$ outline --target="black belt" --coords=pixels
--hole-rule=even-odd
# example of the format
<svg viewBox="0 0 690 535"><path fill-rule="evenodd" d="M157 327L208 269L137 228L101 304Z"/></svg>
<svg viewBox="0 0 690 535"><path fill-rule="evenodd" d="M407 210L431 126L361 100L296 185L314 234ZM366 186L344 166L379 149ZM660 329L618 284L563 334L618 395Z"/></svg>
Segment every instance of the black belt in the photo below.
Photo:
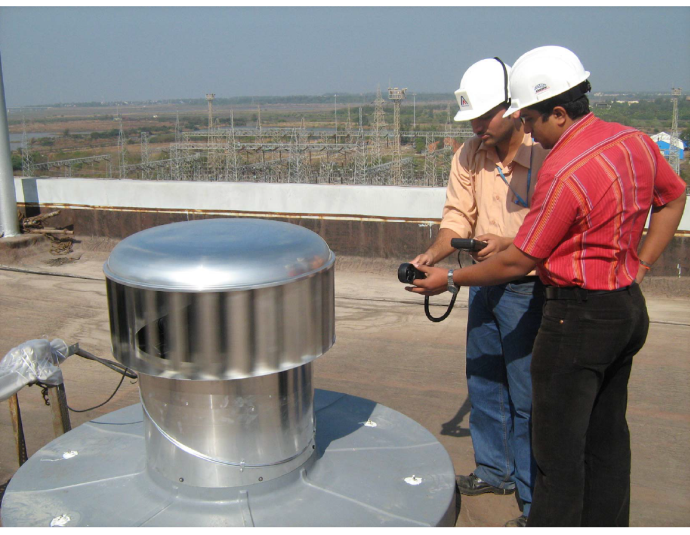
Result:
<svg viewBox="0 0 690 535"><path fill-rule="evenodd" d="M535 276L525 276L519 279L514 280L509 282L511 283L509 284L521 284L535 282L539 280L539 276L533 275Z"/></svg>
<svg viewBox="0 0 690 535"><path fill-rule="evenodd" d="M633 286L629 286L612 290L589 290L579 287L565 287L545 286L545 294L547 299L560 300L579 300L584 301L591 297L602 296L624 291L628 291Z"/></svg>

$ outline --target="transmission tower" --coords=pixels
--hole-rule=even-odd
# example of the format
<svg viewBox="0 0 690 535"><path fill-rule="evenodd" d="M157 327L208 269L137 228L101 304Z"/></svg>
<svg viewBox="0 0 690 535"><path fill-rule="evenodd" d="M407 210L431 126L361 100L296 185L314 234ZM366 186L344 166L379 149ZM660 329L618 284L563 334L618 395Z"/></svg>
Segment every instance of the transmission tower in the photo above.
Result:
<svg viewBox="0 0 690 535"><path fill-rule="evenodd" d="M180 159L180 151L179 147L180 141L179 112L176 112L176 120L175 127L174 142L171 146L170 155L171 155L170 176L171 180L181 180L182 176Z"/></svg>
<svg viewBox="0 0 690 535"><path fill-rule="evenodd" d="M216 94L206 94L206 99L208 103L208 122L209 140L209 144L211 141L211 134L213 130L213 102Z"/></svg>
<svg viewBox="0 0 690 535"><path fill-rule="evenodd" d="M426 149L424 164L424 181L427 186L433 187L436 185L437 167L437 155L435 150L437 146L433 144L433 137L426 135L425 143Z"/></svg>
<svg viewBox="0 0 690 535"><path fill-rule="evenodd" d="M391 167L391 178L394 185L400 185L402 182L402 161L400 135L400 109L402 100L404 100L407 88L400 89L388 87L389 99L393 101L394 109L394 136L393 159L393 164Z"/></svg>
<svg viewBox="0 0 690 535"><path fill-rule="evenodd" d="M23 115L22 120L23 131L22 138L22 146L21 150L22 160L22 176L27 177L33 177L35 173L34 165L33 159L30 153L30 149L26 129L26 125L25 120Z"/></svg>
<svg viewBox="0 0 690 535"><path fill-rule="evenodd" d="M304 135L302 130L295 128L292 133L289 148L288 175L288 182L301 183L306 182L306 170L304 160Z"/></svg>
<svg viewBox="0 0 690 535"><path fill-rule="evenodd" d="M366 139L363 132L362 113L362 109L360 106L359 111L359 125L356 150L355 153L353 180L355 184L366 184Z"/></svg>
<svg viewBox="0 0 690 535"><path fill-rule="evenodd" d="M231 109L231 126L227 140L228 146L226 168L230 166L230 178L236 182L239 180L238 173L239 169L238 168L237 149L235 136L234 121L234 111Z"/></svg>
<svg viewBox="0 0 690 535"><path fill-rule="evenodd" d="M372 166L377 166L382 164L381 141L381 130L386 126L384 110L383 107L385 102L382 98L381 93L380 86L377 86L377 96L374 102L375 108L374 114L373 129L374 133L373 137L372 154Z"/></svg>
<svg viewBox="0 0 690 535"><path fill-rule="evenodd" d="M669 141L669 153L668 160L675 173L679 175L680 169L679 147L677 145L679 142L678 115L678 99L681 95L682 90L679 88L672 88L672 99L673 107L672 124Z"/></svg>
<svg viewBox="0 0 690 535"><path fill-rule="evenodd" d="M347 110L347 115L346 132L348 136L352 136L353 133L350 112L350 107L348 103Z"/></svg>
<svg viewBox="0 0 690 535"><path fill-rule="evenodd" d="M149 133L141 131L141 163L145 165L143 165L141 171L141 178L146 180L151 178L151 170L148 166L150 160L149 147Z"/></svg>
<svg viewBox="0 0 690 535"><path fill-rule="evenodd" d="M126 178L127 153L126 146L126 139L123 130L123 122L121 114L120 116L118 109L119 132L118 141L119 165L120 169L119 170L120 178Z"/></svg>

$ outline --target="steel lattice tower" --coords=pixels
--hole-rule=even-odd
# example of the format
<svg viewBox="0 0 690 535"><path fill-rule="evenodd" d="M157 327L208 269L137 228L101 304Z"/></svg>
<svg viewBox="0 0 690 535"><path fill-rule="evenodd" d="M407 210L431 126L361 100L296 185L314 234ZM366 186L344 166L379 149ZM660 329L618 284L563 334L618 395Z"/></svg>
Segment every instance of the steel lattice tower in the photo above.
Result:
<svg viewBox="0 0 690 535"><path fill-rule="evenodd" d="M355 154L353 180L355 184L366 184L366 139L363 132L362 115L362 109L360 106L359 111L359 124L357 142L357 146Z"/></svg>
<svg viewBox="0 0 690 535"><path fill-rule="evenodd" d="M145 165L143 165L141 171L141 179L151 179L151 169L148 168L148 164L150 160L149 149L149 133L141 131L141 163Z"/></svg>
<svg viewBox="0 0 690 535"><path fill-rule="evenodd" d="M402 182L402 162L400 132L400 108L402 100L404 100L407 88L400 89L388 87L389 99L393 101L394 109L394 136L393 159L393 164L391 167L391 178L394 185L400 185Z"/></svg>
<svg viewBox="0 0 690 535"><path fill-rule="evenodd" d="M206 99L208 103L208 125L209 135L213 132L213 102L216 94L206 94ZM209 143L211 142L211 138L209 137Z"/></svg>
<svg viewBox="0 0 690 535"><path fill-rule="evenodd" d="M120 178L126 178L127 153L126 146L126 141L123 129L123 119L121 115L120 116L118 110L118 119L120 124L119 129L118 143L119 163L119 170Z"/></svg>
<svg viewBox="0 0 690 535"><path fill-rule="evenodd" d="M679 147L676 145L679 141L678 114L678 99L681 95L682 90L679 88L672 88L672 99L673 107L672 124L669 141L669 147L668 160L675 173L679 175L680 169Z"/></svg>
<svg viewBox="0 0 690 535"><path fill-rule="evenodd" d="M35 172L33 163L33 159L30 153L29 143L26 130L26 125L24 116L22 116L22 124L23 128L22 141L22 147L21 151L22 159L22 176L26 177L30 177L34 176Z"/></svg>
<svg viewBox="0 0 690 535"><path fill-rule="evenodd" d="M374 102L375 108L374 115L373 128L374 134L373 139L372 166L377 166L382 164L381 143L381 130L386 126L384 109L383 108L385 102L382 98L381 93L380 86L377 86L377 96Z"/></svg>

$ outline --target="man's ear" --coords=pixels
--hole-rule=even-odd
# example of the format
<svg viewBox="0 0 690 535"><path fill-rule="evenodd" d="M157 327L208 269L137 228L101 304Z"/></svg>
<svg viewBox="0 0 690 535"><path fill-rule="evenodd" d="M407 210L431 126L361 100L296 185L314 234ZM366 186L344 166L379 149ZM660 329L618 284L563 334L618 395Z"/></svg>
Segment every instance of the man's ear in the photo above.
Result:
<svg viewBox="0 0 690 535"><path fill-rule="evenodd" d="M555 106L551 113L554 117L555 121L558 126L564 126L568 120L569 117L565 109L561 106Z"/></svg>

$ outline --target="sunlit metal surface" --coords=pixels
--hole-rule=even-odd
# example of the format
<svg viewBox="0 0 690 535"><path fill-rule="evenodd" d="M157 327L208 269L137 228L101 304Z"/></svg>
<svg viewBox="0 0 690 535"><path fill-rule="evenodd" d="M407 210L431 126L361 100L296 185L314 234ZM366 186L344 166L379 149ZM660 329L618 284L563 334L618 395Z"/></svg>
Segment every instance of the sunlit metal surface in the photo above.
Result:
<svg viewBox="0 0 690 535"><path fill-rule="evenodd" d="M108 279L127 286L144 289L187 292L199 292L258 288L286 283L316 273L333 265L335 257L324 240L312 231L299 226L281 222L255 219L209 219L169 224L144 230L121 241L113 250L103 268Z"/></svg>
<svg viewBox="0 0 690 535"><path fill-rule="evenodd" d="M257 220L206 220L167 225L138 233L119 243L105 265L113 354L122 364L148 375L178 379L217 380L246 378L279 372L310 362L327 351L335 341L334 280L334 255L319 235L295 225ZM158 265L166 273L157 273L148 264ZM267 245L267 237L275 241Z"/></svg>
<svg viewBox="0 0 690 535"><path fill-rule="evenodd" d="M199 487L226 487L255 484L282 476L300 466L314 453L314 430L312 366L308 364L285 372L237 381L195 381L173 380L140 375L141 396L144 416L148 470L154 470L168 479Z"/></svg>

